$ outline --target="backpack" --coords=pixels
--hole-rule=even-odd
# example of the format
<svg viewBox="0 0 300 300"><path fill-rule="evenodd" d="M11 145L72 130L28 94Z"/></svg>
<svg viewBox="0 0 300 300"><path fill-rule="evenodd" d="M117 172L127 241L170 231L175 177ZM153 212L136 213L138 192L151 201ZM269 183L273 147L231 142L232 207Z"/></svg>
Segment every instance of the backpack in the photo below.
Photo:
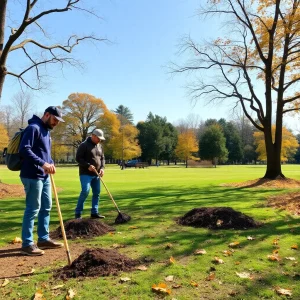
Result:
<svg viewBox="0 0 300 300"><path fill-rule="evenodd" d="M21 170L21 166L23 160L19 153L19 148L22 137L23 136L24 128L20 128L19 127L20 131L16 132L14 136L9 143L7 148L5 152L5 162L9 170L13 171L17 171Z"/></svg>

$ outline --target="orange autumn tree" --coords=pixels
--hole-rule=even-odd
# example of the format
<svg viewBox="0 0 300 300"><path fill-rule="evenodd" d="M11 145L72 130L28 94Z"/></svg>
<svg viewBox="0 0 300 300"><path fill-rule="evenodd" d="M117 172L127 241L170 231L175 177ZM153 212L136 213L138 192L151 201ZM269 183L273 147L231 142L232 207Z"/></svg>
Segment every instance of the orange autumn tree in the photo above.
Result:
<svg viewBox="0 0 300 300"><path fill-rule="evenodd" d="M65 123L60 124L60 132L64 132L64 137L68 140L67 142L72 144L76 147L89 136L93 129L95 129L99 121L104 113L108 110L102 99L96 97L89 94L83 93L74 93L69 95L67 100L63 101L62 108L63 110Z"/></svg>
<svg viewBox="0 0 300 300"><path fill-rule="evenodd" d="M105 153L106 158L107 157L111 157L115 159L118 159L119 157L115 155L115 142L114 144L115 138L120 135L119 134L120 122L115 113L112 112L106 108L104 108L103 113L99 119L96 123L97 128L99 128L103 130L106 139L104 143Z"/></svg>
<svg viewBox="0 0 300 300"><path fill-rule="evenodd" d="M170 66L174 73L200 73L199 80L190 86L193 100L205 99L211 103L225 102L233 106L240 105L245 115L263 136L266 150L267 165L264 178L273 179L285 177L281 170L283 118L289 114L298 112L300 108L300 93L297 87L300 80L299 66L300 62L300 0L208 0L206 6L200 9L200 14L213 22L215 16L223 21L228 20L223 27L222 38L218 38L210 43L200 44L195 41L189 36L182 42L182 52L189 52L190 58L182 65L174 64ZM272 135L272 124L275 125L274 139Z"/></svg>
<svg viewBox="0 0 300 300"><path fill-rule="evenodd" d="M175 153L178 158L186 161L186 168L188 165L188 159L192 158L193 156L193 152L197 152L198 150L198 145L195 133L192 129L188 129L179 134L178 138L178 142L175 151Z"/></svg>
<svg viewBox="0 0 300 300"><path fill-rule="evenodd" d="M282 142L281 161L284 162L288 160L290 158L296 153L299 146L298 142L296 138L287 128L283 127L282 129L283 135ZM265 143L263 133L258 131L253 134L254 138L254 142L257 148L256 147L256 152L257 152L259 156L258 157L259 160L265 160L267 159ZM272 132L274 138L275 135L275 131L276 129L274 124L272 127Z"/></svg>

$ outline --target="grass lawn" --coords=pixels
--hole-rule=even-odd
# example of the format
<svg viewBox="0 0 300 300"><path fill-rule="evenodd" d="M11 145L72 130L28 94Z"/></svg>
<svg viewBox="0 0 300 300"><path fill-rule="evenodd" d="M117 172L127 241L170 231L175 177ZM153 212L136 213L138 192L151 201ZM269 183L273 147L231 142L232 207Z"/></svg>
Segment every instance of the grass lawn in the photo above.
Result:
<svg viewBox="0 0 300 300"><path fill-rule="evenodd" d="M0 282L0 299L29 299L40 289L46 299L65 299L67 290L71 288L77 293L74 299L157 299L161 297L150 290L153 284L166 283L171 292L167 299L277 299L286 299L276 293L275 288L290 289L292 293L291 299L300 299L300 239L299 219L286 212L265 207L266 197L288 191L268 188L260 189L237 188L220 186L220 183L244 181L262 177L265 171L265 166L223 166L212 168L187 169L183 167L151 167L144 169L127 169L122 171L115 166L107 165L104 180L122 212L131 215L132 219L129 223L114 226L117 234L109 234L89 240L69 241L70 244L75 242L86 243L91 247L112 248L113 243L127 246L117 250L123 254L134 259L148 257L154 260L144 272L139 270L108 277L72 279L65 282L53 279L51 269L39 270L24 281L23 277L9 278L10 283L2 287L3 278ZM182 227L176 224L174 218L182 216L191 209L203 206L227 206L250 216L265 224L262 228L245 230L220 230L214 231L203 228ZM59 192L58 196L64 220L72 219L79 191L78 169L74 167L59 167L54 177ZM15 198L0 199L0 246L6 245L20 234L25 199ZM106 216L105 223L110 224L115 220L117 213L103 186L101 193L100 213ZM0 170L0 178L3 183L20 184L18 172L11 172L1 165ZM283 172L287 177L300 180L300 166L284 165ZM57 229L59 222L54 201L51 219L51 230ZM231 256L225 256L223 251L230 249L228 245L233 242L241 243ZM272 261L267 258L277 249L281 261ZM91 201L90 196L86 202L83 217L88 217ZM213 264L214 256L223 259L224 264ZM197 249L205 249L207 253L203 255L193 255ZM129 277L130 281L123 283L119 282L121 277ZM175 276L172 282L165 281L166 276ZM252 278L241 278L235 273L241 273ZM67 263L67 259L57 264L58 268ZM299 249L290 249L296 243ZM64 285L58 289L51 289L58 285ZM273 244L274 239L278 239L278 245ZM170 263L170 257L175 259L175 263ZM252 236L255 240L247 240L248 236ZM285 259L292 257L296 260Z"/></svg>

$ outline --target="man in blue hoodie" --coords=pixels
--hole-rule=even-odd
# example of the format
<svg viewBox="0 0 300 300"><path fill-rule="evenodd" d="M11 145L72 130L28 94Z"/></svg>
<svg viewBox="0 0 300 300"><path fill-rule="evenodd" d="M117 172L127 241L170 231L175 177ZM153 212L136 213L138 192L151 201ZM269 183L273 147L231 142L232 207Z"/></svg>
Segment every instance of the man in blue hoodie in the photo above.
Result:
<svg viewBox="0 0 300 300"><path fill-rule="evenodd" d="M54 163L51 157L51 144L50 131L60 122L64 122L61 112L56 106L51 106L46 109L42 118L40 118L35 115L28 121L28 125L24 131L21 141L19 151L23 159L21 168L20 177L25 189L26 197L26 205L24 213L22 228L22 246L21 253L32 256L45 254L43 249L61 248L64 244L53 241L49 237L49 232L50 212L52 205L51 185L49 174L54 174L56 171ZM34 244L33 237L34 220L38 215L38 223L37 230L38 238L37 245Z"/></svg>

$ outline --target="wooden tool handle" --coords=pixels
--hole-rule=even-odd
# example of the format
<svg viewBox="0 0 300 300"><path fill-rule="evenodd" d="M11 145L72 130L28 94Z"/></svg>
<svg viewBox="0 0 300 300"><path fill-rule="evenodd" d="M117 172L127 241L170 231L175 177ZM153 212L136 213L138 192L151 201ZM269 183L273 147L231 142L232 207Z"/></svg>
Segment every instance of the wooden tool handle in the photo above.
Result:
<svg viewBox="0 0 300 300"><path fill-rule="evenodd" d="M52 187L55 197L57 209L59 217L62 234L64 242L64 244L66 251L68 260L68 264L71 265L72 262L70 253L66 236L64 226L63 220L59 203L58 199L57 190L54 181L53 175L51 173L50 176Z"/></svg>

